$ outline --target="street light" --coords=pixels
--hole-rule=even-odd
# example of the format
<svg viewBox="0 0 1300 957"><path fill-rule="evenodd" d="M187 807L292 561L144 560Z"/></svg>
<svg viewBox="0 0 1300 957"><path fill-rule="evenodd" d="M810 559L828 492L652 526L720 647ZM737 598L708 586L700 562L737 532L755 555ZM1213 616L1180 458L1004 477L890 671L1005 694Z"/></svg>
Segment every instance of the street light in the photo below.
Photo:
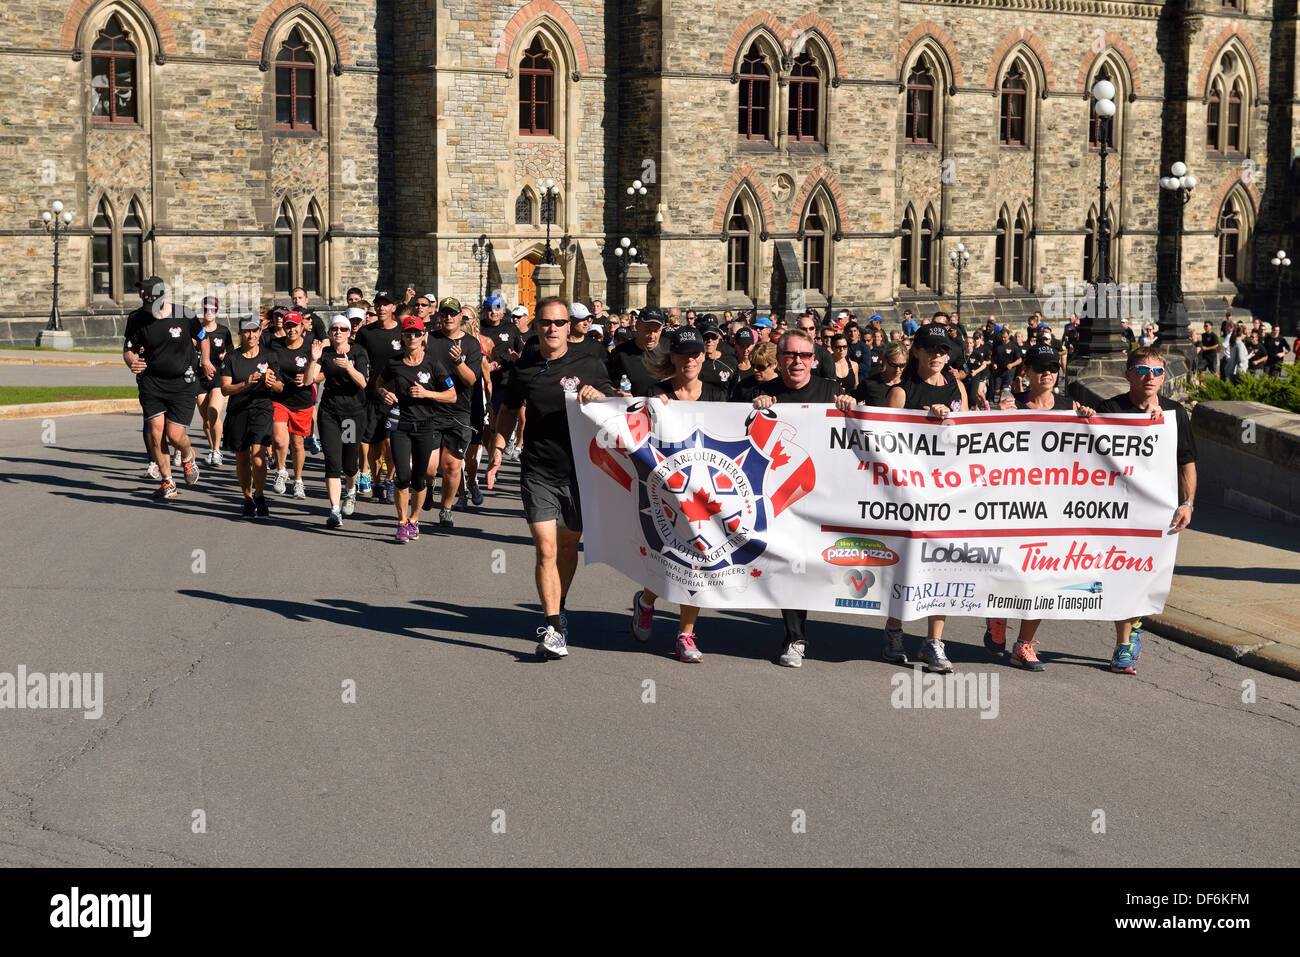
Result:
<svg viewBox="0 0 1300 957"><path fill-rule="evenodd" d="M556 201L560 190L553 179L549 178L541 181L540 185L542 189L542 215L546 222L546 244L542 262L551 265L555 264L555 255L550 243L550 229L554 219Z"/></svg>
<svg viewBox="0 0 1300 957"><path fill-rule="evenodd" d="M949 253L949 259L956 269L957 281L956 312L960 318L962 312L961 306L962 296L962 277L965 264L970 260L970 254L962 242L958 242L956 248Z"/></svg>
<svg viewBox="0 0 1300 957"><path fill-rule="evenodd" d="M1116 106L1113 100L1117 89L1109 80L1101 79L1092 86L1093 109L1098 118L1098 138L1100 146L1100 208L1097 235L1097 286L1108 285L1112 282L1110 267L1110 231L1106 197L1107 187L1106 164L1110 134L1111 118L1116 114ZM1105 301L1099 295L1097 301Z"/></svg>
<svg viewBox="0 0 1300 957"><path fill-rule="evenodd" d="M629 237L625 236L620 238L613 251L616 261L616 268L623 291L623 305L626 309L629 297L626 281L630 267L637 253L636 247L632 245L632 241Z"/></svg>
<svg viewBox="0 0 1300 957"><path fill-rule="evenodd" d="M479 266L479 294L478 305L481 310L484 300L484 267L489 258L492 247L485 234L481 234L472 247L474 259Z"/></svg>
<svg viewBox="0 0 1300 957"><path fill-rule="evenodd" d="M1275 256L1271 259L1271 263L1277 270L1275 306L1273 317L1273 323L1281 327L1281 295L1284 270L1290 268L1292 261L1284 250L1278 250Z"/></svg>
<svg viewBox="0 0 1300 957"><path fill-rule="evenodd" d="M1171 195L1176 203L1176 225L1174 237L1174 258L1169 299L1163 306L1159 327L1159 339L1165 343L1176 343L1184 341L1186 330L1186 312L1181 281L1182 253L1182 238L1185 206L1190 202L1192 191L1197 184L1197 178L1189 173L1185 163L1178 161L1170 166L1170 175L1161 177L1159 182L1163 195Z"/></svg>
<svg viewBox="0 0 1300 957"><path fill-rule="evenodd" d="M72 212L65 209L62 201L56 200L50 204L49 210L42 211L41 216L43 227L53 238L53 272L52 307L49 319L44 332L60 333L50 339L67 339L67 333L63 330L59 308L59 269L60 241L66 236L73 218ZM38 337L38 345L42 343Z"/></svg>

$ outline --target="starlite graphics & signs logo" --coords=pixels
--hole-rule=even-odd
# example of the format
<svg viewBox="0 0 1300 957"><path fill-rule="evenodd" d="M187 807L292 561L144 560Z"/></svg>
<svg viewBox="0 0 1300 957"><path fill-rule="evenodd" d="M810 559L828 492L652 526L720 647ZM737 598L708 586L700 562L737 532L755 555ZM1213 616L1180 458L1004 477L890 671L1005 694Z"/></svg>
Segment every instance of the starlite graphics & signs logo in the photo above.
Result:
<svg viewBox="0 0 1300 957"><path fill-rule="evenodd" d="M743 587L748 577L760 577L763 571L753 565L766 551L769 522L815 488L815 465L806 450L792 443L796 429L780 420L772 410L757 410L748 417L743 437L722 437L697 426L678 439L656 434L653 405L641 400L605 422L588 449L593 464L634 496L646 550L657 553L669 577L692 592L715 587Z"/></svg>

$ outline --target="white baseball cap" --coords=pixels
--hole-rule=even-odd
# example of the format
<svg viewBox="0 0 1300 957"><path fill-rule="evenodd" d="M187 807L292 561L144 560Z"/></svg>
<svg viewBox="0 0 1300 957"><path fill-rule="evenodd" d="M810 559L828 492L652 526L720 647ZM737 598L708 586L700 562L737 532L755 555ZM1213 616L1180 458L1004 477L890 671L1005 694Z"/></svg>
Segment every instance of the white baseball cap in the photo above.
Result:
<svg viewBox="0 0 1300 957"><path fill-rule="evenodd" d="M337 314L332 317L330 324L331 328L338 326L340 326L351 330L351 323L347 317L342 314Z"/></svg>
<svg viewBox="0 0 1300 957"><path fill-rule="evenodd" d="M345 317L352 323L364 320L365 316L365 311L362 307L356 306L348 308L345 313Z"/></svg>
<svg viewBox="0 0 1300 957"><path fill-rule="evenodd" d="M521 304L513 308L511 312L511 315L516 318L526 316L528 315L528 308Z"/></svg>
<svg viewBox="0 0 1300 957"><path fill-rule="evenodd" d="M582 302L574 302L570 308L570 315L573 320L581 321L590 318L591 314L588 308Z"/></svg>
<svg viewBox="0 0 1300 957"><path fill-rule="evenodd" d="M589 326L588 333L595 333L603 335L604 329L602 325L598 323L593 323Z"/></svg>

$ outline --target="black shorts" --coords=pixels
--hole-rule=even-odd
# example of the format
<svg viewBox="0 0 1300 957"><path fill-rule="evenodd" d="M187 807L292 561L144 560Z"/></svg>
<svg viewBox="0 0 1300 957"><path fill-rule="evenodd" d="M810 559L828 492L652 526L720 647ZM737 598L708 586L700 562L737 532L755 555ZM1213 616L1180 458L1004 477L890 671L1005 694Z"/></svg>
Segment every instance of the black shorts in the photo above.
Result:
<svg viewBox="0 0 1300 957"><path fill-rule="evenodd" d="M582 532L582 520L579 487L575 476L566 485L555 485L524 471L521 476L521 493L526 519L529 524L554 520L574 532Z"/></svg>
<svg viewBox="0 0 1300 957"><path fill-rule="evenodd" d="M230 452L242 452L250 450L255 444L265 448L271 446L274 415L271 406L251 405L239 410L227 412L224 423L223 436L223 444Z"/></svg>
<svg viewBox="0 0 1300 957"><path fill-rule="evenodd" d="M368 444L381 444L388 439L390 432L388 425L389 406L381 401L372 398L367 403L360 441Z"/></svg>
<svg viewBox="0 0 1300 957"><path fill-rule="evenodd" d="M195 384L186 382L183 377L175 379L158 379L150 377L142 377L138 380L139 400L146 421L165 414L167 421L187 428L193 418L196 406Z"/></svg>
<svg viewBox="0 0 1300 957"><path fill-rule="evenodd" d="M450 452L456 458L464 460L467 447L470 443L471 430L468 425L451 423L453 424L434 425L434 447Z"/></svg>

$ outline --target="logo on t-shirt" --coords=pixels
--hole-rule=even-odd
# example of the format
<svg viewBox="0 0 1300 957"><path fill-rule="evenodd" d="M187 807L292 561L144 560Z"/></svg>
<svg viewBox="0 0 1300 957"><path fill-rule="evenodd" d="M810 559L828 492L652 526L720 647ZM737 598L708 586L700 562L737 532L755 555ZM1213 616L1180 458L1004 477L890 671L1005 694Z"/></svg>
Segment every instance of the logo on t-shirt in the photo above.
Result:
<svg viewBox="0 0 1300 957"><path fill-rule="evenodd" d="M724 383L730 379L731 375L730 370L726 369L721 369L718 374L720 381Z"/></svg>
<svg viewBox="0 0 1300 957"><path fill-rule="evenodd" d="M297 356L295 359L295 365L300 368L305 367L307 361L305 357L301 356Z"/></svg>
<svg viewBox="0 0 1300 957"><path fill-rule="evenodd" d="M565 393L576 393L581 383L579 378L575 377L564 377L559 381Z"/></svg>
<svg viewBox="0 0 1300 957"><path fill-rule="evenodd" d="M223 338L214 338L212 341L215 346L219 348L223 345Z"/></svg>
<svg viewBox="0 0 1300 957"><path fill-rule="evenodd" d="M393 351L397 351L401 348L401 343L396 340L392 340L391 344Z"/></svg>
<svg viewBox="0 0 1300 957"><path fill-rule="evenodd" d="M422 371L417 374L417 379L421 385L427 384L430 380L430 373Z"/></svg>
<svg viewBox="0 0 1300 957"><path fill-rule="evenodd" d="M180 327L170 327L168 330L172 338L179 338L182 331Z"/></svg>
<svg viewBox="0 0 1300 957"><path fill-rule="evenodd" d="M262 373L265 373L268 369L268 363L257 363L257 370Z"/></svg>

